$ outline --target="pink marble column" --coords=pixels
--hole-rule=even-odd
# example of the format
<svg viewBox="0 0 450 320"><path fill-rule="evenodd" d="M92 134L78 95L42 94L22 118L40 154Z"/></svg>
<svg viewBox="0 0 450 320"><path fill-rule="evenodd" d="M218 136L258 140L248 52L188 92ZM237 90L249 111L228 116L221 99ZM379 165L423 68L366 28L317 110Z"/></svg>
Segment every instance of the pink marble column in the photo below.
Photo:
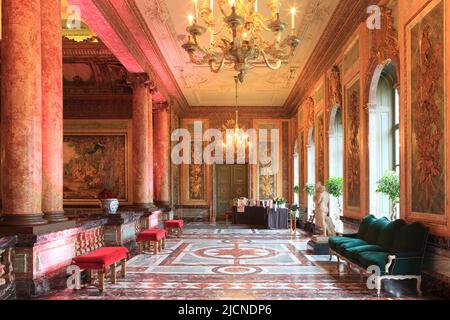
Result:
<svg viewBox="0 0 450 320"><path fill-rule="evenodd" d="M42 216L42 151L41 146L42 114L41 59L41 31L40 0L19 1L15 0L2 0L2 27L3 33L2 42L2 154L3 158L2 175L2 201L3 205L2 218L2 225L11 226L32 226L46 223Z"/></svg>
<svg viewBox="0 0 450 320"><path fill-rule="evenodd" d="M152 127L149 121L151 118L151 101L148 89L148 76L145 74L134 74L131 78L133 85L133 116L132 120L133 132L133 144L132 148L133 162L133 189L134 205L138 207L148 208L153 206L153 197L150 186L153 182L151 168L151 137L150 130Z"/></svg>
<svg viewBox="0 0 450 320"><path fill-rule="evenodd" d="M62 40L61 17L61 9L60 0L41 0L41 24L42 46L42 112L43 116L42 121L42 180L43 189L42 196L42 209L45 215L44 218L50 222L56 222L68 220L64 217L63 204L63 107L62 84Z"/></svg>
<svg viewBox="0 0 450 320"><path fill-rule="evenodd" d="M154 163L155 163L154 171L155 201L159 206L169 206L170 202L169 177L170 164L169 157L170 140L169 115L167 103L159 105L155 112L154 132L155 138L154 147L155 159Z"/></svg>
<svg viewBox="0 0 450 320"><path fill-rule="evenodd" d="M149 87L148 100L149 105L148 122L149 126L148 137L148 143L149 147L148 152L148 161L149 183L148 188L149 196L151 199L151 207L154 207L154 164L154 144L153 121L153 103L152 98L153 94L153 90Z"/></svg>

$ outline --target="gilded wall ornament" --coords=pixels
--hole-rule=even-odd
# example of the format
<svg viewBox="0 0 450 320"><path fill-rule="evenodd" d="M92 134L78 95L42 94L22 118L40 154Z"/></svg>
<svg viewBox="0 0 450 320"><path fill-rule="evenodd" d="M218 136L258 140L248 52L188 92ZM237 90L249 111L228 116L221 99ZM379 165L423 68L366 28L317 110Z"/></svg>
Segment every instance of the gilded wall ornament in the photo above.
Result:
<svg viewBox="0 0 450 320"><path fill-rule="evenodd" d="M330 106L332 107L337 106L341 106L342 104L342 91L341 80L340 71L339 67L335 65L332 69L331 72L329 79L329 86Z"/></svg>

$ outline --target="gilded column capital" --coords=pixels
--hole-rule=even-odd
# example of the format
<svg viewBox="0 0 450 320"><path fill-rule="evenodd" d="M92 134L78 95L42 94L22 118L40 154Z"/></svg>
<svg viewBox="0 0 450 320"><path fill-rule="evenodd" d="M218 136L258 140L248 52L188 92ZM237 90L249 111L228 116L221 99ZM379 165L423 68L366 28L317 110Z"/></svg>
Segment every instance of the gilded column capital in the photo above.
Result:
<svg viewBox="0 0 450 320"><path fill-rule="evenodd" d="M146 73L128 73L127 76L127 82L133 89L140 88L148 88L150 84L151 81L149 75Z"/></svg>

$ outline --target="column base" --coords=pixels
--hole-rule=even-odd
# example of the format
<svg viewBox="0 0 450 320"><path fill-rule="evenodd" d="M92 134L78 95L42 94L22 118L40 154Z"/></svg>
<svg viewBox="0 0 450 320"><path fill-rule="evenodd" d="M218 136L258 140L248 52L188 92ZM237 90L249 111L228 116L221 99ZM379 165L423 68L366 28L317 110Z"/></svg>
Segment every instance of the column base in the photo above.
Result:
<svg viewBox="0 0 450 320"><path fill-rule="evenodd" d="M48 221L44 219L43 218L43 214L29 214L11 215L7 215L7 214L1 216L0 226L8 226L6 227L17 226L23 227L33 226L44 225L48 223Z"/></svg>
<svg viewBox="0 0 450 320"><path fill-rule="evenodd" d="M170 206L170 202L168 201L155 201L155 205L160 208L169 208Z"/></svg>
<svg viewBox="0 0 450 320"><path fill-rule="evenodd" d="M156 208L155 204L153 203L136 203L132 205L133 208L142 209L151 209Z"/></svg>
<svg viewBox="0 0 450 320"><path fill-rule="evenodd" d="M69 219L64 215L64 211L59 211L57 212L44 212L44 219L48 221L50 223L67 221Z"/></svg>

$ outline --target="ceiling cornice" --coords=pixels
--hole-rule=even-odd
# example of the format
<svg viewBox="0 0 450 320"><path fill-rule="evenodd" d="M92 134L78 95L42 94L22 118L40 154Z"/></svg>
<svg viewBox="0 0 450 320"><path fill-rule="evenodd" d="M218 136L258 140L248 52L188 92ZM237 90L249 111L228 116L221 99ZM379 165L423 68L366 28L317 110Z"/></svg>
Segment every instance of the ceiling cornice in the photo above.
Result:
<svg viewBox="0 0 450 320"><path fill-rule="evenodd" d="M331 68L342 51L348 40L361 23L367 18L367 7L374 2L371 0L341 0L332 17L309 59L305 67L300 75L283 108L285 113L294 116L301 104L308 96L312 87L317 83L327 70Z"/></svg>
<svg viewBox="0 0 450 320"><path fill-rule="evenodd" d="M290 115L286 113L280 108L276 108L272 106L239 106L239 116L243 118L284 118L288 119ZM188 112L182 116L189 117L196 116L194 117L207 118L228 117L230 114L234 116L235 108L228 106L198 106L194 107L190 107Z"/></svg>
<svg viewBox="0 0 450 320"><path fill-rule="evenodd" d="M146 25L140 16L139 12L135 7L134 1L124 1L126 8L132 16L135 21L124 21L119 13L116 9L116 5L121 5L113 0L95 0L95 4L99 10L109 22L122 40L127 46L132 54L143 66L145 70L157 84L159 92L167 99L173 99L177 101L174 105L175 112L180 113L184 111L187 107L187 102L169 68L164 58L150 32L146 29ZM128 27L131 23L137 23L142 34L137 34L131 31ZM138 36L143 36L148 43L144 51L137 39ZM149 58L149 52L152 57Z"/></svg>

